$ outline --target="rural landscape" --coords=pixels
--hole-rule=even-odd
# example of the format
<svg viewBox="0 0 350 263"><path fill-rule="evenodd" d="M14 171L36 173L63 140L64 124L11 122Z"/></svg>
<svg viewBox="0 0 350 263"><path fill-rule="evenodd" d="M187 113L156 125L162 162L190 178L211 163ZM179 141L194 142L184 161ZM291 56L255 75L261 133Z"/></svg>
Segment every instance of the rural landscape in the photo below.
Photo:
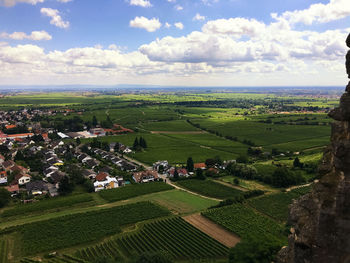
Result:
<svg viewBox="0 0 350 263"><path fill-rule="evenodd" d="M350 263L350 0L118 0L0 0L0 263Z"/></svg>
<svg viewBox="0 0 350 263"><path fill-rule="evenodd" d="M1 114L1 184L0 237L1 263L70 262L125 262L145 258L153 262L228 262L254 262L270 262L283 245L287 245L288 227L288 206L293 200L310 191L313 181L318 178L317 170L323 151L329 140L331 119L326 114L338 105L339 89L329 89L323 92L311 89L300 89L299 94L294 91L246 92L222 91L203 89L195 92L158 90L142 91L131 91L39 92L4 92L0 100Z"/></svg>

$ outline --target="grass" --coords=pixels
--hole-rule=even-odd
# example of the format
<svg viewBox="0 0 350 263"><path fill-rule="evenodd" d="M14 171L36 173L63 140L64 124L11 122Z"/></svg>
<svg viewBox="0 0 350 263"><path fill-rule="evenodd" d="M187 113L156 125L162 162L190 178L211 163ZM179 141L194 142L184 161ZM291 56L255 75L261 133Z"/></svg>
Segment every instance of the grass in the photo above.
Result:
<svg viewBox="0 0 350 263"><path fill-rule="evenodd" d="M275 192L279 190L271 186L254 180L246 180L239 177L233 176L223 176L225 177L220 177L219 180L223 181L230 184L235 185L234 183L234 179L238 179L239 180L239 184L238 186L242 187L248 190L261 190L267 192Z"/></svg>
<svg viewBox="0 0 350 263"><path fill-rule="evenodd" d="M109 202L113 202L123 200L129 199L137 196L158 192L169 190L173 189L173 187L162 182L152 182L154 183L139 184L131 185L119 188L108 190L104 190L98 193L104 199Z"/></svg>
<svg viewBox="0 0 350 263"><path fill-rule="evenodd" d="M202 195L220 199L225 199L240 196L242 193L242 191L238 190L210 180L202 180L190 179L188 180L178 181L177 184L190 190L191 191L198 193Z"/></svg>
<svg viewBox="0 0 350 263"><path fill-rule="evenodd" d="M289 208L288 206L292 203L293 199L296 199L310 191L311 187L302 187L286 192L272 194L248 200L249 205L261 212L281 222L285 222L288 217Z"/></svg>

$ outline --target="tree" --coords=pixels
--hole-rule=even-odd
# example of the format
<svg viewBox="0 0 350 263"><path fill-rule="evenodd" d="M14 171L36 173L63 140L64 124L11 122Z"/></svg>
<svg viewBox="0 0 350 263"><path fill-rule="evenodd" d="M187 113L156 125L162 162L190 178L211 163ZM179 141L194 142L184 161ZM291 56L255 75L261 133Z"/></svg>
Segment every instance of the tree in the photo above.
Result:
<svg viewBox="0 0 350 263"><path fill-rule="evenodd" d="M214 159L208 158L210 159L206 159L205 163L207 167L211 167L215 166L216 163Z"/></svg>
<svg viewBox="0 0 350 263"><path fill-rule="evenodd" d="M145 139L142 137L140 137L139 144L141 147L145 149L146 147L147 149L147 144Z"/></svg>
<svg viewBox="0 0 350 263"><path fill-rule="evenodd" d="M241 155L237 157L236 161L239 163L248 163L248 161L249 161L247 156L245 155Z"/></svg>
<svg viewBox="0 0 350 263"><path fill-rule="evenodd" d="M188 171L191 172L195 171L194 170L194 163L192 157L189 157L187 160L187 166L186 166Z"/></svg>
<svg viewBox="0 0 350 263"><path fill-rule="evenodd" d="M135 150L139 148L140 144L138 138L136 137L133 144L133 147Z"/></svg>
<svg viewBox="0 0 350 263"><path fill-rule="evenodd" d="M78 147L81 143L81 141L79 137L76 139L77 146L78 144Z"/></svg>
<svg viewBox="0 0 350 263"><path fill-rule="evenodd" d="M301 163L298 157L296 157L293 162L293 167L298 168L302 168L303 167L303 163Z"/></svg>
<svg viewBox="0 0 350 263"><path fill-rule="evenodd" d="M260 239L256 238L248 237L248 238L243 240L243 241L238 243L230 252L229 258L229 262L236 263L269 263L273 261L276 254L280 249L282 245L281 242L274 239L265 237Z"/></svg>
<svg viewBox="0 0 350 263"><path fill-rule="evenodd" d="M201 180L205 180L206 178L206 177L203 172L203 170L198 168L196 171L196 175L197 179Z"/></svg>
<svg viewBox="0 0 350 263"><path fill-rule="evenodd" d="M98 122L96 116L94 115L92 119L92 124L95 128L97 126Z"/></svg>
<svg viewBox="0 0 350 263"><path fill-rule="evenodd" d="M74 187L72 183L70 181L68 176L64 176L61 180L59 184L59 188L58 191L61 195L65 195L70 193L72 192Z"/></svg>
<svg viewBox="0 0 350 263"><path fill-rule="evenodd" d="M25 158L22 151L19 150L19 152L18 150L14 159L16 161L21 161L25 160Z"/></svg>
<svg viewBox="0 0 350 263"><path fill-rule="evenodd" d="M174 174L174 178L176 181L179 177L179 175L177 169L175 169Z"/></svg>
<svg viewBox="0 0 350 263"><path fill-rule="evenodd" d="M10 202L11 196L10 192L9 192L4 188L0 188L0 208L1 208L5 206Z"/></svg>
<svg viewBox="0 0 350 263"><path fill-rule="evenodd" d="M119 152L120 146L119 142L118 144L117 142L114 147L114 152Z"/></svg>

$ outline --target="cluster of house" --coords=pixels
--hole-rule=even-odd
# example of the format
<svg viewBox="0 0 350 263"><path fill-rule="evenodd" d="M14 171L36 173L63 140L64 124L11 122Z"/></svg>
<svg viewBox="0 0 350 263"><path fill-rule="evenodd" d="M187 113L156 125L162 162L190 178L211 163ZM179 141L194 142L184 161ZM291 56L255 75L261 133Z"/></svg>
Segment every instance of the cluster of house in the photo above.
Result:
<svg viewBox="0 0 350 263"><path fill-rule="evenodd" d="M124 127L118 124L113 124L113 128L109 129L98 127L92 128L89 130L82 131L76 132L69 132L65 133L59 132L58 134L62 139L69 138L75 139L80 138L94 138L108 135L112 135L129 133L133 133L134 131L130 129Z"/></svg>
<svg viewBox="0 0 350 263"><path fill-rule="evenodd" d="M5 161L3 157L4 156L0 156L0 166L2 171L0 173L0 185L7 185L5 188L13 195L11 196L17 195L20 191L21 188L29 194L29 195L33 195L44 194L48 193L49 187L45 182L41 181L32 181L32 176L29 174L30 170L26 168L15 163L14 161L10 160Z"/></svg>

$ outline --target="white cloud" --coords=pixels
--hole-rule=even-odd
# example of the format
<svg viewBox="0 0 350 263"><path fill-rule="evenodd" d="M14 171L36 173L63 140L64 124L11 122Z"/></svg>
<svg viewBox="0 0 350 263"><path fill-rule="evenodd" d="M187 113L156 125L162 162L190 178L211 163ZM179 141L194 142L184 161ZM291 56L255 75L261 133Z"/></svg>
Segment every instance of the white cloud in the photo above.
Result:
<svg viewBox="0 0 350 263"><path fill-rule="evenodd" d="M130 5L145 7L150 7L153 5L149 2L151 1L145 0L130 0Z"/></svg>
<svg viewBox="0 0 350 263"><path fill-rule="evenodd" d="M178 12L179 11L183 10L183 7L180 5L176 5L175 8Z"/></svg>
<svg viewBox="0 0 350 263"><path fill-rule="evenodd" d="M58 10L49 8L41 8L40 12L44 15L49 17L51 18L50 23L51 24L61 28L68 28L70 24L68 21L64 21L60 15Z"/></svg>
<svg viewBox="0 0 350 263"><path fill-rule="evenodd" d="M175 27L181 30L185 27L184 26L181 22L178 22L174 24Z"/></svg>
<svg viewBox="0 0 350 263"><path fill-rule="evenodd" d="M198 13L196 13L196 14L193 18L194 21L201 21L205 20L205 16L203 16Z"/></svg>
<svg viewBox="0 0 350 263"><path fill-rule="evenodd" d="M23 40L25 39L37 41L44 40L51 40L52 38L52 36L45 31L32 31L30 35L25 34L27 33L21 32L15 32L11 34L6 33L2 33L0 34L0 38L3 38L17 40Z"/></svg>
<svg viewBox="0 0 350 263"><path fill-rule="evenodd" d="M209 6L211 5L219 2L219 0L202 0L202 3Z"/></svg>
<svg viewBox="0 0 350 263"><path fill-rule="evenodd" d="M10 7L14 6L19 3L25 3L33 5L35 5L39 3L43 3L46 1L44 0L0 0L0 5L3 6ZM67 3L72 1L74 0L56 0L59 2L63 3Z"/></svg>
<svg viewBox="0 0 350 263"><path fill-rule="evenodd" d="M136 16L135 19L131 20L129 24L131 26L129 27L141 28L146 30L149 32L153 32L159 29L162 25L159 21L159 19L157 18L148 19L148 18L142 16L140 17Z"/></svg>
<svg viewBox="0 0 350 263"><path fill-rule="evenodd" d="M38 3L42 3L46 0L0 0L0 5L8 7L11 7L17 4L18 3L25 3L33 5L36 5Z"/></svg>
<svg viewBox="0 0 350 263"><path fill-rule="evenodd" d="M177 1L175 0L166 0L171 3L175 3Z"/></svg>
<svg viewBox="0 0 350 263"><path fill-rule="evenodd" d="M311 5L309 8L302 10L288 11L279 16L275 13L271 14L273 18L279 20L283 19L287 21L291 24L302 23L308 25L315 23L326 23L334 20L338 20L346 17L350 15L350 4L349 0L330 0L330 2L326 4L319 3Z"/></svg>
<svg viewBox="0 0 350 263"><path fill-rule="evenodd" d="M259 34L265 30L265 24L254 19L238 18L232 18L228 19L220 19L207 22L202 28L203 32L217 34L224 34L240 36L248 35L249 36L255 36Z"/></svg>
<svg viewBox="0 0 350 263"><path fill-rule="evenodd" d="M171 23L170 25L167 21L164 26L166 28L170 28L171 27Z"/></svg>
<svg viewBox="0 0 350 263"><path fill-rule="evenodd" d="M342 60L346 50L344 43L347 34L347 30L331 30L320 33L309 31L295 31L278 22L267 25L259 21L239 18L237 19L220 20L210 21L203 26L202 32L195 31L184 37L174 38L169 36L141 46L139 50L151 60L172 63L208 63L212 65L216 65L222 63L241 62L264 61L272 61L276 62L294 59L315 61L320 60Z"/></svg>

